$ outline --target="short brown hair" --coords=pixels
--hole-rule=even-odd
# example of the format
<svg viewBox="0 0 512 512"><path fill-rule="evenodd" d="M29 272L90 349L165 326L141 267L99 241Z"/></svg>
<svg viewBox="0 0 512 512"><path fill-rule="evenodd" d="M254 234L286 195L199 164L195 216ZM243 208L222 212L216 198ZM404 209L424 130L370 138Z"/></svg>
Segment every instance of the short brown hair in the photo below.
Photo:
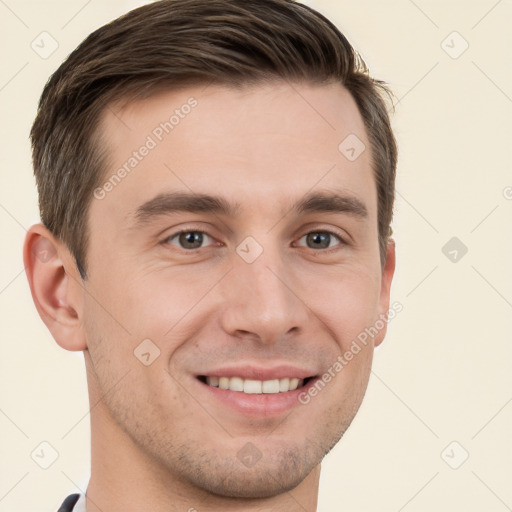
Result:
<svg viewBox="0 0 512 512"><path fill-rule="evenodd" d="M377 186L380 262L384 264L393 211L397 148L382 92L392 95L385 83L370 77L364 61L335 26L321 14L306 6L291 0L162 0L135 9L94 31L66 59L48 81L42 93L31 133L34 172L38 189L41 221L53 235L66 244L74 258L82 279L86 279L86 255L89 237L87 218L94 190L102 181L107 160L98 129L101 114L113 101L139 95L147 96L159 89L206 83L239 86L277 79L316 84L340 83L352 94L362 116L371 147L372 164Z"/></svg>

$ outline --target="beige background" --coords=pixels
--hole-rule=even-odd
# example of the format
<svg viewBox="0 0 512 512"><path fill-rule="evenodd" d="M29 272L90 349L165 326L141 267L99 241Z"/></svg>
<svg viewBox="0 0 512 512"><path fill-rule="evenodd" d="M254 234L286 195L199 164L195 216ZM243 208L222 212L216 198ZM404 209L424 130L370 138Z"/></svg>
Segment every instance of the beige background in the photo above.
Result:
<svg viewBox="0 0 512 512"><path fill-rule="evenodd" d="M512 57L512 0L444 1L421 0L363 1L316 0L307 2L333 20L365 58L373 74L389 83L399 100L393 121L400 148L394 228L397 245L397 270L391 297L403 305L403 311L390 323L387 339L376 352L374 368L361 410L343 439L324 461L320 486L319 511L474 512L512 510L512 341ZM67 494L86 490L90 470L88 402L83 354L63 351L53 340L33 306L22 262L22 244L26 229L39 220L35 184L31 169L28 135L43 84L68 53L92 30L142 2L85 0L55 1L1 0L0 5L2 64L0 72L1 138L0 220L2 232L2 264L0 268L1 383L0 412L1 445L0 512L55 511ZM48 469L42 469L30 456L43 440L51 444L60 455ZM55 52L43 60L30 45L45 30L59 43ZM454 263L441 250L453 236L468 247L468 252ZM470 457L457 469L450 468L460 463L467 452Z"/></svg>

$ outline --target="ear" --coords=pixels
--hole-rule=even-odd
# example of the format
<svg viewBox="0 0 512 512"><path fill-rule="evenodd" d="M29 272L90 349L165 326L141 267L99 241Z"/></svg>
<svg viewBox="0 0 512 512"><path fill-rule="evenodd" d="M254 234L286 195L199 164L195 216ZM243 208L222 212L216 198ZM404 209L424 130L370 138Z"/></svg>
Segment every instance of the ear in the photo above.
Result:
<svg viewBox="0 0 512 512"><path fill-rule="evenodd" d="M74 260L66 246L56 239L44 225L40 223L32 226L26 234L23 251L24 264L33 300L37 310L41 318L50 331L54 339L61 347L71 351L83 350L87 348L82 325L83 295L83 284Z"/></svg>
<svg viewBox="0 0 512 512"><path fill-rule="evenodd" d="M385 337L387 329L387 316L389 309L391 284L395 268L395 243L393 239L389 238L388 241L386 255L386 261L382 270L381 283L381 289L379 303L379 319L384 319L385 323L384 327L378 332L374 339L374 346L376 347L381 344Z"/></svg>

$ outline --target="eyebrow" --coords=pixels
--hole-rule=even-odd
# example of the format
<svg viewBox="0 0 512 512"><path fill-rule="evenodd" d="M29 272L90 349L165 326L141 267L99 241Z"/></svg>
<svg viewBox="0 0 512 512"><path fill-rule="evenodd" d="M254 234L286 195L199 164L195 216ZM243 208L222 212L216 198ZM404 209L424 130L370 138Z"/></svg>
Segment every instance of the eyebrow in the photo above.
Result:
<svg viewBox="0 0 512 512"><path fill-rule="evenodd" d="M224 197L201 193L183 192L168 192L159 194L141 205L128 216L133 220L133 227L141 227L162 216L176 212L209 213L235 217L239 215L242 207L241 203L229 201ZM290 208L297 214L304 214L318 212L344 213L360 219L365 219L369 216L367 209L363 202L354 196L330 191L317 191L308 193Z"/></svg>

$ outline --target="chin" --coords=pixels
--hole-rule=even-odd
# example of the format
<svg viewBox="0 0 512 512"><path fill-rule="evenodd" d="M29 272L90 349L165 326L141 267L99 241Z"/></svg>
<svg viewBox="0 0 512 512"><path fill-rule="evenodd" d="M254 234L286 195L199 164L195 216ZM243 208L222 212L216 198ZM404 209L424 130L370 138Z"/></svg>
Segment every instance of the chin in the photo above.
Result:
<svg viewBox="0 0 512 512"><path fill-rule="evenodd" d="M191 484L219 497L230 498L269 498L293 490L304 480L321 461L332 442L326 444L317 442L313 443L306 441L300 446L296 445L283 447L276 449L272 446L262 449L261 458L248 468L236 458L223 456L219 453L197 460L195 464L187 465L188 478ZM258 444L257 438L252 444Z"/></svg>
<svg viewBox="0 0 512 512"><path fill-rule="evenodd" d="M292 490L298 486L304 479L310 471L305 474L299 473L293 473L285 474L278 470L269 470L262 468L256 470L254 469L241 472L234 471L225 475L221 474L211 475L200 483L200 487L215 495L226 498L245 498L249 499L262 498L270 498Z"/></svg>

